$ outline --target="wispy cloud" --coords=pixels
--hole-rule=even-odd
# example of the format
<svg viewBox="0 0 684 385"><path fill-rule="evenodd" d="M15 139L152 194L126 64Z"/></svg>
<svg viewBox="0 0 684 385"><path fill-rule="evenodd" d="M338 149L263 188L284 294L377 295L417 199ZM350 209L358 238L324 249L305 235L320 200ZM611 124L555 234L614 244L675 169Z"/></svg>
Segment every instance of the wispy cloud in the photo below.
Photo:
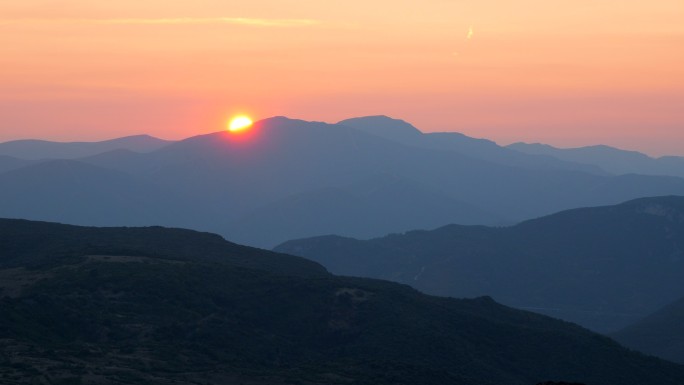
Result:
<svg viewBox="0 0 684 385"><path fill-rule="evenodd" d="M15 24L84 24L107 25L191 25L214 24L227 24L260 27L301 27L312 26L322 24L322 21L311 19L278 19L256 18L226 17L196 18L124 18L90 19L85 18L73 19L64 18L58 19L0 19L0 25Z"/></svg>

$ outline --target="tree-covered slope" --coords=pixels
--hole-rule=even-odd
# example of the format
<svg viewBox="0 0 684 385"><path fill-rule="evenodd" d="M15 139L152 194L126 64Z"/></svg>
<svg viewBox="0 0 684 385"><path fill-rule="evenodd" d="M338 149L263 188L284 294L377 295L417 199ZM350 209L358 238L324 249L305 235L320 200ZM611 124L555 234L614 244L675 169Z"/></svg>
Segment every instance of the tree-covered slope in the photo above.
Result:
<svg viewBox="0 0 684 385"><path fill-rule="evenodd" d="M319 264L295 256L279 254L255 248L235 244L227 241L218 235L187 230L157 227L113 227L107 228L72 226L54 223L6 219L0 219L0 268L25 267L39 267L43 265L59 265L63 258L67 263L70 258L86 255L128 255L187 261L220 262L242 267L264 270L282 274L316 276L328 274Z"/></svg>
<svg viewBox="0 0 684 385"><path fill-rule="evenodd" d="M684 197L673 196L634 200L620 205L572 210L506 227L463 226L453 225L430 231L416 231L364 241L332 236L292 241L283 244L275 250L305 257L321 263L333 273L387 279L411 285L427 293L460 297L490 295L506 305L533 310L576 322L599 331L615 331L651 313L660 307L684 295Z"/></svg>
<svg viewBox="0 0 684 385"><path fill-rule="evenodd" d="M499 305L489 298L459 300L427 296L405 286L383 281L318 274L289 275L271 267L298 261L294 258L228 245L219 253L220 237L165 229L90 229L29 222L3 221L0 252L8 262L0 267L0 381L4 384L34 383L79 384L434 384L534 384L551 379L597 384L678 384L684 382L684 368L626 350L613 341L568 323ZM244 260L253 257L257 260L249 269Z"/></svg>

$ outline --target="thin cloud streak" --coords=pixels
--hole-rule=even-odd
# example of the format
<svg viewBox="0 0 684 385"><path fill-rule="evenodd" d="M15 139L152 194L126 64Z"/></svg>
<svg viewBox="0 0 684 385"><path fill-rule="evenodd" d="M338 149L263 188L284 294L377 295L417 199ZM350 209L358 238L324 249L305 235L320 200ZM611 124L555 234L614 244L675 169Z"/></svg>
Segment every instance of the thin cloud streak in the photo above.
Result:
<svg viewBox="0 0 684 385"><path fill-rule="evenodd" d="M84 24L107 25L191 25L214 24L228 24L261 27L303 27L323 24L321 21L312 19L275 19L253 18L223 17L212 17L210 18L122 18L98 19L0 19L0 25L19 24Z"/></svg>

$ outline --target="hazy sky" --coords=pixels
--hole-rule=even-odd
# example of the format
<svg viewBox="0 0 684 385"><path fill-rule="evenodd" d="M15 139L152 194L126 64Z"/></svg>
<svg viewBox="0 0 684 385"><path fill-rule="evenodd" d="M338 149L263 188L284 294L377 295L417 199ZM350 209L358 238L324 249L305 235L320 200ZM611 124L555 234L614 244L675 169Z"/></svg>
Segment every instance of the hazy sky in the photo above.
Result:
<svg viewBox="0 0 684 385"><path fill-rule="evenodd" d="M504 144L516 141L539 141L564 146L603 143L659 154L684 154L684 0L414 0L329 0L321 1L259 0L243 1L209 0L51 0L0 0L0 141L22 138L66 140L95 140L140 133L175 139L222 129L229 115L244 111L258 118L279 115L332 122L357 115L383 114L407 120L424 131L458 131L476 137L486 137Z"/></svg>

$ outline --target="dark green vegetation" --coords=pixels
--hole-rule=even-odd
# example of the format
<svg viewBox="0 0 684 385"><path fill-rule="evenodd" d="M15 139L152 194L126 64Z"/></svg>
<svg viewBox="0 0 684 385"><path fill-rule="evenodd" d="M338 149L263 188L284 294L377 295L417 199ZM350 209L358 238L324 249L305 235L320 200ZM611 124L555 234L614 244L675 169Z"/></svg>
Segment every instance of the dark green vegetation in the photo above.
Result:
<svg viewBox="0 0 684 385"><path fill-rule="evenodd" d="M571 324L503 306L486 297L467 301L426 296L404 285L368 279L336 277L326 273L320 266L294 257L234 245L210 234L159 228L129 228L97 229L0 219L0 383L109 384L459 384L533 384L553 378L590 384L683 384L684 367L628 351L611 340Z"/></svg>
<svg viewBox="0 0 684 385"><path fill-rule="evenodd" d="M644 319L616 333L613 333L611 336L626 346L640 351L670 360L675 362L684 363L684 297L657 311Z"/></svg>
<svg viewBox="0 0 684 385"><path fill-rule="evenodd" d="M87 255L106 255L155 257L171 260L193 262L216 262L227 263L237 267L254 268L283 274L312 276L327 275L326 270L318 264L299 257L275 254L269 251L243 246L228 242L218 235L181 229L171 229L159 227L131 228L102 228L73 226L44 222L1 219L0 224L0 267L5 268L21 267L38 268L45 265L49 267L67 263L75 257Z"/></svg>
<svg viewBox="0 0 684 385"><path fill-rule="evenodd" d="M427 293L458 297L489 295L506 305L540 312L575 322L599 331L617 331L684 295L684 197L668 197L641 199L614 206L570 210L510 227L448 226L431 231L414 231L366 241L330 236L288 242L275 249L282 252L298 255L317 261L336 274L381 278L408 284Z"/></svg>

